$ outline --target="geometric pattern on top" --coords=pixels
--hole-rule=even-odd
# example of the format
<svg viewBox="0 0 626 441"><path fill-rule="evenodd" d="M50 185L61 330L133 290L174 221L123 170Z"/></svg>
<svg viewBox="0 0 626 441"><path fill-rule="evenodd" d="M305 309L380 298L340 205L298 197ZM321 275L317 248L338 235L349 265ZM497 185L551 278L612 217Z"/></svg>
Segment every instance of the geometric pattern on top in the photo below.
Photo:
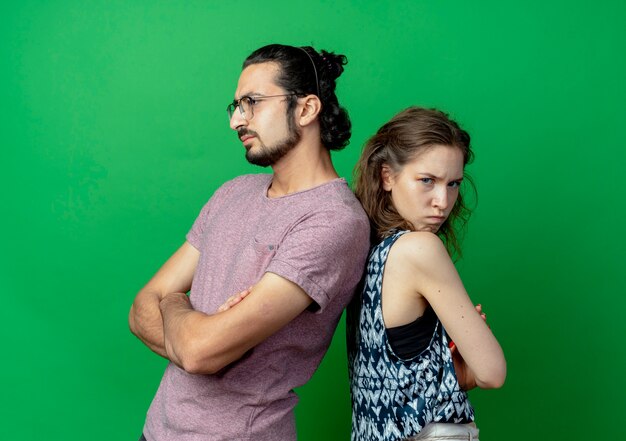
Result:
<svg viewBox="0 0 626 441"><path fill-rule="evenodd" d="M381 296L382 279L385 263L391 247L399 237L408 231L399 231L385 239L370 251L362 292L355 297L348 309L347 323L348 329L348 355L352 408L352 441L390 441L401 440L419 433L425 425L431 422L468 423L474 421L474 413L465 391L461 389L457 380L451 353L448 345L449 339L438 318L429 346L421 353L409 359L402 359L394 353L388 341L383 322Z"/></svg>

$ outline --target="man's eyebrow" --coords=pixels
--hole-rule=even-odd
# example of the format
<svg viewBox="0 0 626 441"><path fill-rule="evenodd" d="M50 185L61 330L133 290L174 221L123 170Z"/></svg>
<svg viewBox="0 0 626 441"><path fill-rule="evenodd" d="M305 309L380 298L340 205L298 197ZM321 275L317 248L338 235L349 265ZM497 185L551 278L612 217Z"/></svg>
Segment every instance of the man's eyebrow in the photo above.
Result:
<svg viewBox="0 0 626 441"><path fill-rule="evenodd" d="M241 94L239 98L235 97L235 100L239 100L245 97L261 97L266 96L262 93L256 92L250 91L252 92L249 92Z"/></svg>

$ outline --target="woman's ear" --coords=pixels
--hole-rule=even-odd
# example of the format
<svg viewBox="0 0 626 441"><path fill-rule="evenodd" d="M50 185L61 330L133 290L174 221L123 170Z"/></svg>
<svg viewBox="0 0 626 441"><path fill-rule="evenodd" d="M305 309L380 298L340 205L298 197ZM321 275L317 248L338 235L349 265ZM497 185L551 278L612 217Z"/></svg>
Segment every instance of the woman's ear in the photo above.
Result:
<svg viewBox="0 0 626 441"><path fill-rule="evenodd" d="M394 176L390 166L386 164L383 164L381 170L381 176L382 186L385 191L391 191L394 183Z"/></svg>
<svg viewBox="0 0 626 441"><path fill-rule="evenodd" d="M314 121L321 111L322 104L319 98L315 95L311 94L301 98L302 102L299 108L299 122L300 126L305 126L309 124Z"/></svg>

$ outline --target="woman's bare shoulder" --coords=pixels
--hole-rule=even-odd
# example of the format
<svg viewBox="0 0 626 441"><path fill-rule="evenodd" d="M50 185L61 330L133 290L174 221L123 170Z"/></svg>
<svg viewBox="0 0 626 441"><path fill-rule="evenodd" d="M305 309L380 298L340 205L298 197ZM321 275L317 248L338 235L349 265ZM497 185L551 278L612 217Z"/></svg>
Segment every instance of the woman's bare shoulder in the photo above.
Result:
<svg viewBox="0 0 626 441"><path fill-rule="evenodd" d="M401 236L396 242L392 248L390 258L393 262L394 267L399 268L404 268L422 272L437 271L443 267L447 267L451 260L443 242L437 235L430 232L410 232Z"/></svg>
<svg viewBox="0 0 626 441"><path fill-rule="evenodd" d="M401 236L394 245L395 252L402 257L411 259L412 258L421 256L429 256L442 253L447 254L445 247L441 239L436 234L429 232L409 232Z"/></svg>

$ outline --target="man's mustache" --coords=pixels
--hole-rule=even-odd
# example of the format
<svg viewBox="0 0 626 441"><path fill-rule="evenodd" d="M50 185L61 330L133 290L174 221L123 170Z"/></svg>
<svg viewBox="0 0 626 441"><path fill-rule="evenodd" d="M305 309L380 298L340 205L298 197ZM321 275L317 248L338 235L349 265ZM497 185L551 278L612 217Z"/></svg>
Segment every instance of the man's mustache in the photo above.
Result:
<svg viewBox="0 0 626 441"><path fill-rule="evenodd" d="M258 135L255 131L247 129L248 128L241 128L237 130L238 137L241 139L244 136L254 136L258 137Z"/></svg>

